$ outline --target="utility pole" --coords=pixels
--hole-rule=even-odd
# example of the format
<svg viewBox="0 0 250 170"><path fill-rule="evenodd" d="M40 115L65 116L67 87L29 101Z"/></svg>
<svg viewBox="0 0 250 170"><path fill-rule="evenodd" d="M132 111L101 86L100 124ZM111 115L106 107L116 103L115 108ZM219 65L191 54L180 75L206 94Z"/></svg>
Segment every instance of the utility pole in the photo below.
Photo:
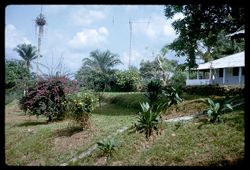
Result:
<svg viewBox="0 0 250 170"><path fill-rule="evenodd" d="M129 59L128 68L130 68L131 64L132 49L132 24L135 23L147 23L147 27L149 25L150 21L146 22L140 21L133 21L133 23L130 19L129 22L130 33L129 48Z"/></svg>

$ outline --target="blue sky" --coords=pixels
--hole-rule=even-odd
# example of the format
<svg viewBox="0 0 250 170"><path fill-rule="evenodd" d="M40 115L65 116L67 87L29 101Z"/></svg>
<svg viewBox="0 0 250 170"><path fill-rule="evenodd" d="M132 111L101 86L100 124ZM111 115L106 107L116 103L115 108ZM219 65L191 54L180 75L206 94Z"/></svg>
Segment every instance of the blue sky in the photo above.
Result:
<svg viewBox="0 0 250 170"><path fill-rule="evenodd" d="M88 57L90 52L97 49L103 51L108 50L119 55L123 65L116 66L119 69L127 69L129 60L129 36L130 38L129 19L132 23L132 46L131 65L138 67L142 59L151 61L154 59L153 55L159 53L162 47L167 44L172 42L177 36L170 24L175 20L183 16L177 15L168 21L164 15L164 5L43 5L43 12L46 18L47 22L42 40L41 53L44 57L39 61L50 68L55 68L60 60L61 61L65 72L75 73L82 66L82 59ZM19 44L24 43L30 43L37 46L37 40L36 29L34 20L39 14L41 10L41 5L11 5L6 7L5 12L5 57L8 59L12 58L21 59L13 49ZM170 51L166 56L169 59L173 59L177 60L181 63L185 62L185 58L175 57L174 52ZM44 67L40 66L44 73L48 71ZM35 66L33 62L33 71L35 71Z"/></svg>

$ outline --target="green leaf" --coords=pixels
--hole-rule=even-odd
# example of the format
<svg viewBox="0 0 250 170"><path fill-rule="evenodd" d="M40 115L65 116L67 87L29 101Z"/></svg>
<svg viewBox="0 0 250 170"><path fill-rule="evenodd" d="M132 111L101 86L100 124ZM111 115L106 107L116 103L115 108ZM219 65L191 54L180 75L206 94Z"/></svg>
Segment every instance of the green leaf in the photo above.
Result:
<svg viewBox="0 0 250 170"><path fill-rule="evenodd" d="M228 109L233 110L233 107L229 104L225 104L225 107L230 108Z"/></svg>

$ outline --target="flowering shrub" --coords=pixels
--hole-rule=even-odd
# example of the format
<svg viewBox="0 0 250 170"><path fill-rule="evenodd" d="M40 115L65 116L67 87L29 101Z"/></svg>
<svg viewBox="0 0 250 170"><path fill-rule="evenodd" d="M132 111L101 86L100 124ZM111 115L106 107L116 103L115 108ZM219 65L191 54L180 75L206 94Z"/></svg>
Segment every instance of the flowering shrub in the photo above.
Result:
<svg viewBox="0 0 250 170"><path fill-rule="evenodd" d="M81 93L76 93L68 95L67 96L65 102L64 100L64 105L65 105L68 112L69 116L83 127L83 128L91 126L90 125L90 121L91 112L94 108L95 105L97 101L93 93L89 92L79 92Z"/></svg>
<svg viewBox="0 0 250 170"><path fill-rule="evenodd" d="M39 80L34 86L28 88L28 91L26 95L20 101L20 108L26 111L26 109L29 114L38 115L44 115L48 117L50 121L56 119L62 118L64 115L65 108L63 104L63 101L65 101L65 95L70 92L73 91L77 90L76 85L77 84L72 83L71 85L72 89L70 89L69 84L70 80L63 76L62 77L56 76L58 77L51 77Z"/></svg>

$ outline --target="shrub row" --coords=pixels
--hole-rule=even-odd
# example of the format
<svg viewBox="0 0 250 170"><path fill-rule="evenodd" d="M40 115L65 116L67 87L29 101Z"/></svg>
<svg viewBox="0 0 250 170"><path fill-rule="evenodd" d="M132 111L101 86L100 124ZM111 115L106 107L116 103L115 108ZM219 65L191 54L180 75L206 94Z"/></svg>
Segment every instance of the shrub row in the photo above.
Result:
<svg viewBox="0 0 250 170"><path fill-rule="evenodd" d="M234 96L238 95L243 96L245 89L244 87L230 86L222 86L212 85L209 85L205 86L187 86L182 88L183 92L185 92L189 94L192 94L204 96L214 95L221 96Z"/></svg>

